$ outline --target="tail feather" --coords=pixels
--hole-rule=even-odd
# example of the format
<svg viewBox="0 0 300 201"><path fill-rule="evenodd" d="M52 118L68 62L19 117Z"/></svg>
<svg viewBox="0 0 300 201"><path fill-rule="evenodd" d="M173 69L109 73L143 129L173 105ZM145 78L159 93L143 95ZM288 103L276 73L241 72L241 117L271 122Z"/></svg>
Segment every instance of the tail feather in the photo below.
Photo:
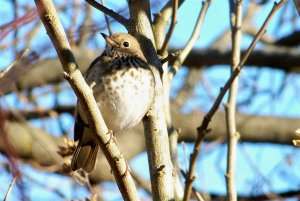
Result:
<svg viewBox="0 0 300 201"><path fill-rule="evenodd" d="M71 163L71 167L72 171L75 171L81 168L86 172L90 172L94 169L99 148L99 146L98 141L96 135L85 125L81 123L83 122L81 118L78 113L77 117L77 121L75 122L74 131L74 135L76 142L77 140L79 141L74 153L73 158ZM79 119L79 124L78 122Z"/></svg>
<svg viewBox="0 0 300 201"><path fill-rule="evenodd" d="M72 172L81 168L85 171L87 172L91 172L94 169L96 161L97 155L99 149L99 145L92 145L86 144L88 145L82 145L80 146L78 145L73 156L73 157L71 165Z"/></svg>

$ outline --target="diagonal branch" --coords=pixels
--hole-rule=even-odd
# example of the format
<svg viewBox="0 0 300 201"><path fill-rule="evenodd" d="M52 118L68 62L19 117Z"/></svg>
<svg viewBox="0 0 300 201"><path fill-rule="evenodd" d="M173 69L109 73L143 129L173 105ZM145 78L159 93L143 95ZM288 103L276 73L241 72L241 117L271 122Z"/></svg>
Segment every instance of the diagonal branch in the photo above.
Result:
<svg viewBox="0 0 300 201"><path fill-rule="evenodd" d="M84 108L85 113L88 118L88 122L95 134L97 134L100 146L105 156L109 163L119 188L124 200L139 200L136 188L133 180L128 169L128 165L114 140L112 143L108 134L109 131L98 108L97 104L93 96L93 92L84 80L69 46L65 33L57 15L55 8L51 0L35 0L35 2L39 15L56 50L64 71L64 75L76 94L80 102Z"/></svg>
<svg viewBox="0 0 300 201"><path fill-rule="evenodd" d="M246 53L243 58L235 69L232 73L230 77L221 90L218 96L213 105L207 114L205 115L201 124L197 129L197 138L195 142L194 149L190 159L190 166L187 175L184 197L183 201L187 201L190 200L190 196L192 188L193 181L195 180L194 172L196 167L196 162L201 148L201 144L207 132L209 132L208 127L211 119L218 109L221 102L227 91L236 78L239 74L247 59L252 52L255 46L265 32L266 31L266 27L274 15L284 4L288 0L282 0L278 3L275 3L270 13L257 34L250 45Z"/></svg>
<svg viewBox="0 0 300 201"><path fill-rule="evenodd" d="M129 23L129 22L126 18L115 12L111 9L109 9L103 5L99 3L94 0L86 0L87 4L88 3L95 8L99 10L105 14L111 17L117 21L118 22L122 24L123 26L128 27Z"/></svg>
<svg viewBox="0 0 300 201"><path fill-rule="evenodd" d="M169 21L172 16L173 5L172 1L168 1L162 9L156 14L154 14L154 20L152 24L153 29L155 38L155 41L157 49L161 49L162 46L165 39L165 34L167 26ZM178 3L178 9L183 4L185 0L179 0Z"/></svg>
<svg viewBox="0 0 300 201"><path fill-rule="evenodd" d="M194 45L199 36L199 35L203 22L205 16L207 11L210 4L210 0L205 0L207 1L203 1L202 4L201 10L198 17L196 24L193 31L192 35L187 43L182 50L179 57L177 59L172 66L171 71L172 75L176 75L175 74L178 70L184 61Z"/></svg>
<svg viewBox="0 0 300 201"><path fill-rule="evenodd" d="M10 184L5 196L3 200L3 201L7 201L10 193L17 179L17 177L15 176L12 181L11 184Z"/></svg>

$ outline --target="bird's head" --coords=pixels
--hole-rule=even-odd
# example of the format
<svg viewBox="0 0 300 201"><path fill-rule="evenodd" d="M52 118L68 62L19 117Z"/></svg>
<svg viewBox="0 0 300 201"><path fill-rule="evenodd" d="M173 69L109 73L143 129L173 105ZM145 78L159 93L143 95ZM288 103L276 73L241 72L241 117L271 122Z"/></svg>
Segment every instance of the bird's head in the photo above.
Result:
<svg viewBox="0 0 300 201"><path fill-rule="evenodd" d="M129 34L124 33L120 33L114 34L109 36L103 33L101 33L106 42L106 45L105 52L107 55L114 54L118 54L123 55L121 54L129 55L133 55L137 56L142 59L146 61L146 60L143 54L140 46L136 38Z"/></svg>

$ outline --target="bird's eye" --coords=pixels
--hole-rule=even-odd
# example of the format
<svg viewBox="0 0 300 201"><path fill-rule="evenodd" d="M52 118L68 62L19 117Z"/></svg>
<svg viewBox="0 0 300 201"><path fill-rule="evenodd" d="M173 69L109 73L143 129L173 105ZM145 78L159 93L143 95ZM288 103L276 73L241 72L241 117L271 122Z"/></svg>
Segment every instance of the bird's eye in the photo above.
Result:
<svg viewBox="0 0 300 201"><path fill-rule="evenodd" d="M125 47L129 47L129 43L126 41L124 42L123 43L124 48Z"/></svg>

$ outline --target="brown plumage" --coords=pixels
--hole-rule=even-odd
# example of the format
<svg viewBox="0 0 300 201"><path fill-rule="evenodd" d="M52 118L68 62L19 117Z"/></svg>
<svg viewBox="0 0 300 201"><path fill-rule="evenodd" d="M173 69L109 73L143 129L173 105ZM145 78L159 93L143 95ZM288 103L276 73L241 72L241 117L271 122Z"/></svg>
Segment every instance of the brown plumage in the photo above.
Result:
<svg viewBox="0 0 300 201"><path fill-rule="evenodd" d="M136 125L144 116L152 104L154 95L154 79L153 74L141 50L139 43L131 34L120 33L109 36L102 34L106 42L106 47L104 52L92 62L85 76L86 82L89 84L95 83L93 90L94 96L108 128L114 132L128 129ZM87 172L91 172L94 168L96 161L99 146L96 135L90 130L87 123L87 119L84 115L80 104L78 101L74 130L74 140L78 141L78 145L73 156L71 167L73 171L81 168Z"/></svg>

